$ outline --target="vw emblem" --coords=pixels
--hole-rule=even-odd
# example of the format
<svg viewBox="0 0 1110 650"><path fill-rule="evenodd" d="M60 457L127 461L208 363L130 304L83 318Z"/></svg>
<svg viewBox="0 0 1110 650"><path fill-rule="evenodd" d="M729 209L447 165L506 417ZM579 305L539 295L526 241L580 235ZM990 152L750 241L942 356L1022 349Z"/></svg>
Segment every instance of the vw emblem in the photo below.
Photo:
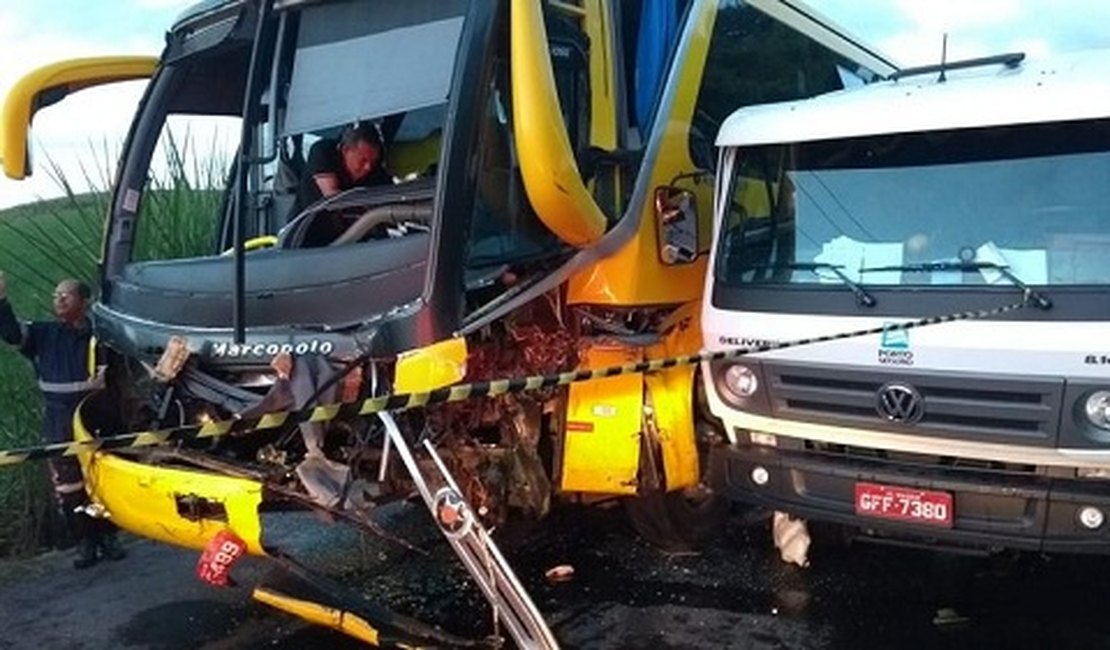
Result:
<svg viewBox="0 0 1110 650"><path fill-rule="evenodd" d="M879 415L889 421L898 423L911 424L918 422L924 416L924 409L923 398L917 390L907 383L893 382L883 385L877 392L876 409Z"/></svg>

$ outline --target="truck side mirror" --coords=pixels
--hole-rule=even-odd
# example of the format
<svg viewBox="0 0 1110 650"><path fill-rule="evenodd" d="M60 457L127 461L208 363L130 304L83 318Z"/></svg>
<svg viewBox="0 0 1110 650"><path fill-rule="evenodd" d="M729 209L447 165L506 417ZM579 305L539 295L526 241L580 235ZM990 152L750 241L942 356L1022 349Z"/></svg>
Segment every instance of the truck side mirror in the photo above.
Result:
<svg viewBox="0 0 1110 650"><path fill-rule="evenodd" d="M692 191L671 186L660 186L655 189L654 196L655 217L660 260L665 264L672 265L692 263L697 258L698 242L698 221L696 197Z"/></svg>

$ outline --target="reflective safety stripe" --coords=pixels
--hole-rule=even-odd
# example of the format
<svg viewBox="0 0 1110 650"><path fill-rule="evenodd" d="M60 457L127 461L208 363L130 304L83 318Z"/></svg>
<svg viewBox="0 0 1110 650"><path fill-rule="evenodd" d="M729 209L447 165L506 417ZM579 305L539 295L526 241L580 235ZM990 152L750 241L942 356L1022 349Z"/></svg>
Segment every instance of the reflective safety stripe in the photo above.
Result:
<svg viewBox="0 0 1110 650"><path fill-rule="evenodd" d="M86 362L88 374L91 376L95 375L98 369L97 361L97 340L95 336L89 338Z"/></svg>
<svg viewBox="0 0 1110 650"><path fill-rule="evenodd" d="M54 492L61 494L69 494L81 491L84 489L84 484L82 480L78 482L54 485Z"/></svg>
<svg viewBox="0 0 1110 650"><path fill-rule="evenodd" d="M48 382L43 380L39 380L38 384L41 391L45 393L60 394L71 394L85 392L90 392L96 388L95 383L91 380L72 382Z"/></svg>

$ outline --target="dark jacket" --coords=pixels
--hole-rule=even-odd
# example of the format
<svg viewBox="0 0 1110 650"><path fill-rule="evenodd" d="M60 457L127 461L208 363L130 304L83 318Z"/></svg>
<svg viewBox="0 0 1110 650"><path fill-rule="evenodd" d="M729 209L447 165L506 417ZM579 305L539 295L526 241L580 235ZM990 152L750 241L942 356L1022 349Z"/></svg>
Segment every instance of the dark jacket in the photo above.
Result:
<svg viewBox="0 0 1110 650"><path fill-rule="evenodd" d="M49 403L73 404L90 391L88 360L89 348L92 332L88 321L80 328L58 321L33 321L25 324L26 335L17 320L9 301L0 299L0 338L10 344L18 346L21 353L33 362L45 400Z"/></svg>

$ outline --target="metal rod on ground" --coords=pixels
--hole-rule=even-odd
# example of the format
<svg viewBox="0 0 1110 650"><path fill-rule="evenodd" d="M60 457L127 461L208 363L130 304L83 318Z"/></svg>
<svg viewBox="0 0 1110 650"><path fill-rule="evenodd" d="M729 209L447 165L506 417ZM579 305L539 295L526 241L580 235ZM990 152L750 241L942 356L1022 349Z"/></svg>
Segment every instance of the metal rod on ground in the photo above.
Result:
<svg viewBox="0 0 1110 650"><path fill-rule="evenodd" d="M517 645L524 650L556 650L558 645L546 623L512 571L462 495L450 474L429 443L424 443L448 487L433 495L409 447L391 414L383 412L378 414L399 456L409 471L434 520L492 606L499 614ZM458 516L458 528L452 531L445 526L437 507L437 498L451 505ZM492 559L493 580L484 571L480 559L487 552Z"/></svg>
<svg viewBox="0 0 1110 650"><path fill-rule="evenodd" d="M486 568L490 582L506 590L505 597L512 605L517 616L531 619L534 630L545 635L544 642L549 644L538 647L557 647L557 643L543 619L521 583L483 526L477 520L474 530L464 538L469 545L478 547L471 551L480 551L485 567L475 565L475 571ZM424 446L451 489L462 498L462 492L429 440L424 440ZM495 608L495 622L499 611Z"/></svg>

